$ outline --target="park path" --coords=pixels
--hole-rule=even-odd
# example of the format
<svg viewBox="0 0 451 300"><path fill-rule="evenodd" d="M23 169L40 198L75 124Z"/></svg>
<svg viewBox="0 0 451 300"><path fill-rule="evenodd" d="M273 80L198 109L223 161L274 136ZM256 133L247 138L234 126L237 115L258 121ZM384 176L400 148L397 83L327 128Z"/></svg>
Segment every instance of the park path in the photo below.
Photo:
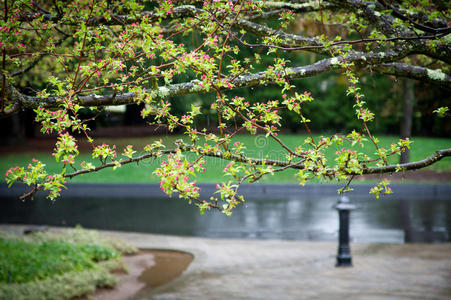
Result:
<svg viewBox="0 0 451 300"><path fill-rule="evenodd" d="M142 248L171 249L186 251L194 254L195 259L181 277L169 284L140 294L135 299L275 299L279 300L300 299L451 299L451 243L443 244L352 244L354 268L335 268L336 243L326 242L213 239L144 234L109 232Z"/></svg>
<svg viewBox="0 0 451 300"><path fill-rule="evenodd" d="M258 299L295 300L304 299L348 299L352 300L399 299L428 299L447 300L451 299L451 243L437 244L369 244L357 243L351 245L354 266L350 268L334 268L337 243L330 242L220 239L213 239L108 231L100 231L105 234L118 237L144 249L163 249L185 251L194 255L194 260L180 277L168 284L154 289L145 289L132 299L137 300L156 299L160 300L185 299L231 300ZM23 226L0 225L0 230L22 232Z"/></svg>

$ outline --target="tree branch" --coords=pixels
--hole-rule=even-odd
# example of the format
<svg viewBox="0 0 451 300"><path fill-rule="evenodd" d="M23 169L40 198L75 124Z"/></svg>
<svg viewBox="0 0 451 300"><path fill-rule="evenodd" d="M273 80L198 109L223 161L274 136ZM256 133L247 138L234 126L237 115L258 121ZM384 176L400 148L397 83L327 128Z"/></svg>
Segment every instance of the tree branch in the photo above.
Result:
<svg viewBox="0 0 451 300"><path fill-rule="evenodd" d="M346 175L358 175L382 173L388 173L419 169L432 165L445 157L451 156L451 148L436 151L434 154L420 161L395 165L389 165L378 167L367 167L362 169L362 173L347 172ZM298 162L279 161L267 159L258 159L243 157L235 155L231 155L220 152L212 153L206 153L203 155L223 159L246 163L247 162L258 165L262 165L262 164L295 169L305 169L305 165ZM326 176L333 176L334 171L331 170L326 171Z"/></svg>
<svg viewBox="0 0 451 300"><path fill-rule="evenodd" d="M446 157L451 156L451 148L436 151L434 154L420 161L402 164L377 167L367 167L362 169L361 173L349 172L344 173L347 175L359 175L383 173L402 172L410 170L420 169L431 165ZM212 151L213 152L203 151L201 155L232 161L257 165L261 165L276 166L281 168L274 171L277 172L289 169L297 169L301 170L305 169L305 165L303 164L303 160L295 162L289 161L282 161L267 159L258 159L234 154L230 152ZM97 172L103 169L108 168L117 167L117 164L124 165L141 161L150 158L160 157L162 155L176 153L177 151L186 152L195 152L200 149L180 142L177 148L166 150L159 150L136 157L121 161L107 163L92 169L86 169L80 170L64 175L65 178L72 178L80 175ZM29 192L20 197L22 200L32 196L37 192L43 189L43 184L38 184ZM333 177L335 172L332 168L324 172L324 176Z"/></svg>
<svg viewBox="0 0 451 300"><path fill-rule="evenodd" d="M86 23L90 26L107 25L119 25L130 24L142 21L142 18L147 17L154 21L159 18L166 19L176 19L186 17L194 17L197 13L201 13L205 11L192 5L181 5L173 9L171 14L164 16L160 16L152 11L145 11L137 16L113 14L109 20L108 20L103 17L97 17L89 18L88 21L82 19L78 20L64 21L63 24L68 25L78 25L82 23ZM260 15L250 16L249 19L255 19L271 17L279 13L284 10L290 10L297 14L315 11L322 9L327 9L338 8L341 6L322 1L308 1L304 3L292 3L272 1L266 2L266 6L271 9L277 9ZM26 12L21 15L19 19L21 21L33 21L34 19L41 18L45 21L59 22L63 16L49 13L36 13Z"/></svg>
<svg viewBox="0 0 451 300"><path fill-rule="evenodd" d="M59 22L62 20L62 16L52 14L24 12L18 19L23 22L26 21L30 22L36 19L42 18L43 21L48 22L48 21L55 22L65 25L77 26L83 23L87 24L87 26L110 25L119 25L130 24L143 21L141 20L146 17L152 20L157 20L158 18L167 19L177 19L185 17L194 17L198 13L202 12L202 10L198 9L194 6L190 5L182 5L184 6L175 7L171 14L163 16L158 15L152 11L145 11L137 16L131 15L121 15L113 14L109 20L103 17L93 17L86 19L71 19L70 21L66 20L63 22Z"/></svg>
<svg viewBox="0 0 451 300"><path fill-rule="evenodd" d="M287 68L286 71L288 79L297 79L310 77L330 71L343 68L342 62L344 61L344 57L336 57L321 60L311 65ZM153 101L176 96L211 92L210 88L201 86L199 80L193 80L189 82L162 86L155 90L146 91L151 94ZM410 53L405 49L398 49L400 52L390 51L378 53L369 53L355 52L346 56L346 63L354 63L359 67L364 67L370 64L376 65L387 62L393 62L406 56ZM98 95L94 94L83 96L78 96L74 101L74 103L85 106L119 105L134 103L137 94L133 92L109 95ZM57 107L62 99L52 96L45 98L23 95L17 92L11 94L9 100L15 102L19 102L22 107L29 108L45 107L48 108ZM266 72L260 72L258 73L241 75L231 81L231 87L227 88L223 87L222 90L226 90L261 85L263 82L272 84L272 80L267 78ZM436 83L448 84L447 80Z"/></svg>
<svg viewBox="0 0 451 300"><path fill-rule="evenodd" d="M420 161L402 164L377 167L368 167L362 169L362 174L350 172L346 173L346 175L357 175L381 173L388 173L419 169L429 166L448 156L451 156L451 148L436 151L434 154ZM288 168L295 169L305 169L305 165L300 161L295 162L274 160L270 159L260 159L236 155L230 152L220 152L222 151L209 152L204 152L200 153L204 156L219 158L224 160L245 163L249 163L255 165L268 165L282 167L284 170ZM196 151L195 147L187 145L182 145L182 147L168 150L161 150L118 162L120 165L124 165L144 160L149 158L162 156L160 154L168 154L175 153L179 150L183 152ZM64 175L64 177L68 178L99 171L106 168L115 167L116 163L110 162L112 163L103 164L93 169L85 169ZM325 172L332 174L333 170Z"/></svg>
<svg viewBox="0 0 451 300"><path fill-rule="evenodd" d="M390 63L386 64L382 64L371 67L381 73L414 79L416 79L436 84L442 85L446 88L451 88L451 76L445 73L441 69L433 70L428 68L410 65L402 63Z"/></svg>
<svg viewBox="0 0 451 300"><path fill-rule="evenodd" d="M413 25L416 28L425 32L427 32L435 34L446 34L444 35L451 33L451 28L449 27L435 28L423 25L418 23L414 21L410 18L402 14L397 8L383 0L377 0L386 7L392 10L392 14L398 18L404 21L406 21Z"/></svg>
<svg viewBox="0 0 451 300"><path fill-rule="evenodd" d="M271 1L267 3L270 8L277 8L292 9L297 13L324 8L345 7L356 12L364 17L370 22L374 24L386 34L393 36L385 41L411 41L410 45L417 40L426 39L433 39L437 36L426 36L418 37L406 28L393 26L393 17L388 15L382 15L376 11L374 7L384 8L380 4L354 0L350 1L335 1L325 2L307 1L303 3L298 3L276 2ZM323 43L317 38L306 37L301 35L287 33L280 30L275 30L267 26L250 21L251 17L247 19L240 19L232 21L232 27L236 29L242 29L261 37L266 37L270 35L274 35L283 42L277 45L247 44L245 46L260 46L275 47L284 50L306 50L312 52L330 55L329 51L325 48ZM139 16L125 15L113 15L109 21L102 17L89 18L87 21L81 20L74 21L68 25L78 25L82 22L86 22L87 26L108 25L118 25L131 24L137 22L141 22L143 18L148 17L151 21L162 17L151 11L144 11ZM205 11L194 6L190 5L184 5L174 8L172 13L163 17L163 19L177 19L187 17L194 17L198 14L206 13ZM49 14L36 14L26 13L21 16L21 21L30 21L36 18L42 17L48 21L58 21L62 17ZM436 52L434 58L443 59L449 59L449 47L444 47L447 48ZM365 43L369 42L380 41L376 39L370 39L366 40L346 41L331 44L333 45ZM424 44L419 47L417 47L422 54L429 55L429 50L424 50ZM229 17L225 19L231 21ZM67 21L62 23L67 25ZM442 58L436 56L443 56Z"/></svg>
<svg viewBox="0 0 451 300"><path fill-rule="evenodd" d="M268 1L265 3L267 7L274 9L286 10L290 10L295 13L303 13L315 11L318 11L322 9L326 9L339 8L339 6L325 1L318 1L306 1L302 3L279 2L277 1Z"/></svg>
<svg viewBox="0 0 451 300"><path fill-rule="evenodd" d="M234 28L243 29L249 32L261 37L265 37L270 35L274 35L284 41L277 46L288 48L301 47L307 47L303 50L309 50L313 52L321 53L329 55L329 52L324 48L324 44L318 39L295 34L289 34L279 30L275 30L267 26L259 24L243 19L238 19L233 25ZM306 48L310 46L315 46L311 48ZM301 50L300 48L295 50Z"/></svg>
<svg viewBox="0 0 451 300"><path fill-rule="evenodd" d="M383 33L389 36L399 36L403 34L401 33L406 33L403 28L393 26L393 22L394 18L391 16L383 14L377 11L384 8L379 4L374 2L355 0L350 0L346 1L340 0L331 0L330 2L340 5L345 8L356 13L357 15L361 16L366 20L371 23Z"/></svg>
<svg viewBox="0 0 451 300"><path fill-rule="evenodd" d="M388 173L397 172L420 169L431 165L437 162L445 157L451 156L451 148L447 149L437 150L434 154L420 161L402 164L396 165L390 165L378 167L374 167L364 168L362 174L367 174ZM358 175L360 174L354 173L350 173L347 175Z"/></svg>
<svg viewBox="0 0 451 300"><path fill-rule="evenodd" d="M178 149L172 149L168 150L160 150L156 152L149 153L136 157L128 159L123 161L119 161L120 166L132 163L141 161L148 158L157 157L161 154L167 154L176 153ZM112 167L116 167L118 166L114 163L113 162L109 163L103 164L93 169L85 169L76 171L72 173L66 174L63 176L66 178L73 178L73 177L81 175L90 173L97 172L103 169Z"/></svg>

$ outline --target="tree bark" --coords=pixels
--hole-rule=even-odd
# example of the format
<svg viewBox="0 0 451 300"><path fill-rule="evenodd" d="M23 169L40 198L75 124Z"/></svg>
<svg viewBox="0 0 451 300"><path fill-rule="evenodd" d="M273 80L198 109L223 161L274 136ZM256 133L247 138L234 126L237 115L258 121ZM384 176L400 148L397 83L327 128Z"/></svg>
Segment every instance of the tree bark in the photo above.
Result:
<svg viewBox="0 0 451 300"><path fill-rule="evenodd" d="M0 118L0 144L5 145L19 145L25 143L25 128L24 123L22 117L22 113L18 113L12 115L5 118Z"/></svg>
<svg viewBox="0 0 451 300"><path fill-rule="evenodd" d="M400 134L402 139L409 138L411 137L412 126L413 108L415 98L414 95L414 85L413 81L405 78L402 82L403 100L403 117L401 125ZM400 162L401 164L409 162L410 158L410 153L409 149L405 149L407 150L401 153Z"/></svg>

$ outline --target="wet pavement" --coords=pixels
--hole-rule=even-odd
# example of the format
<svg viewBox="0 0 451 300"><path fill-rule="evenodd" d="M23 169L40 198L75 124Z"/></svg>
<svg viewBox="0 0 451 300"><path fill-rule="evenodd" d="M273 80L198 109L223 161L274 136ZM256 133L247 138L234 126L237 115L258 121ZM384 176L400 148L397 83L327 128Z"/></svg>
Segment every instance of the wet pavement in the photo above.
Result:
<svg viewBox="0 0 451 300"><path fill-rule="evenodd" d="M193 253L196 259L182 276L171 284L140 295L137 299L302 299L451 299L451 244L352 244L354 268L335 268L336 243L326 242L270 241L188 238L149 235L119 234L119 236L142 247L168 248L182 250Z"/></svg>
<svg viewBox="0 0 451 300"><path fill-rule="evenodd" d="M450 299L451 291L451 243L437 244L396 244L356 243L351 245L354 266L350 268L335 268L335 259L337 244L333 242L221 239L197 238L150 234L104 231L105 234L116 236L132 243L141 248L154 249L168 249L186 251L194 255L194 260L180 277L168 284L152 289L142 291L133 299L276 299L280 300L291 299ZM17 230L17 226L2 225L0 230Z"/></svg>

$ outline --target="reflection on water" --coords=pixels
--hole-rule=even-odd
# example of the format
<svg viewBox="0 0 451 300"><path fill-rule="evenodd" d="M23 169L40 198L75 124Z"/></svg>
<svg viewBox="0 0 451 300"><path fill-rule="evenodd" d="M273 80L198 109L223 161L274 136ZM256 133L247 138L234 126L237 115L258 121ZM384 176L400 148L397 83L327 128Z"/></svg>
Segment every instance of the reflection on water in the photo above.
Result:
<svg viewBox="0 0 451 300"><path fill-rule="evenodd" d="M55 202L40 198L30 201L22 202L14 198L0 198L0 223L44 224L73 226L77 224L90 228L207 237L261 239L326 240L336 240L338 228L337 212L331 208L336 201L336 197L327 197L319 199L305 198L270 199L248 199L245 205L235 209L232 216L228 217L216 211L208 212L204 215L199 215L198 210L181 199L173 198L79 198L66 197ZM354 242L436 242L451 241L451 200L373 200L353 201L359 208L351 213L351 235Z"/></svg>

